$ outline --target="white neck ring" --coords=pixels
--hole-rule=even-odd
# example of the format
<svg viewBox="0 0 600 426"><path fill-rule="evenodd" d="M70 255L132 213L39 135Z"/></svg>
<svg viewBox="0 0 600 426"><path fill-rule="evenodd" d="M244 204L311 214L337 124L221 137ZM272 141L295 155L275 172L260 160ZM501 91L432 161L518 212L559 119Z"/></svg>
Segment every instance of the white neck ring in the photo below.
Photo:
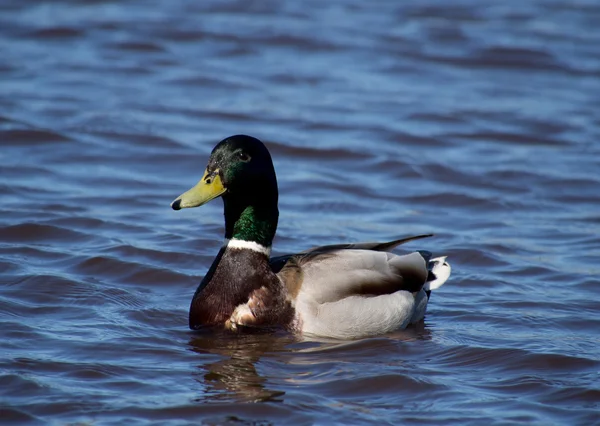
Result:
<svg viewBox="0 0 600 426"><path fill-rule="evenodd" d="M253 241L249 241L234 238L230 239L225 239L224 246L228 249L247 249L263 254L268 257L270 256L271 252L271 246L266 247L258 243Z"/></svg>

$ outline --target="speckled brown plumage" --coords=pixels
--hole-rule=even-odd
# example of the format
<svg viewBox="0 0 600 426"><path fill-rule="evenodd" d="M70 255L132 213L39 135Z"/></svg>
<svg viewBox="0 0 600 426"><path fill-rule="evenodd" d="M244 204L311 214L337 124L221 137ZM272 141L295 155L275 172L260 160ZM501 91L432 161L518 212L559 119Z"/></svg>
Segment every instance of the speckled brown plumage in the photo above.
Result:
<svg viewBox="0 0 600 426"><path fill-rule="evenodd" d="M285 292L280 281L272 271L267 257L263 254L250 250L226 249L222 248L192 299L190 308L189 321L190 328L195 329L207 325L222 325L227 321L237 306L248 302L251 296L255 296L260 303L254 313L257 319L256 325L284 325L291 321L293 314L290 304L286 301Z"/></svg>

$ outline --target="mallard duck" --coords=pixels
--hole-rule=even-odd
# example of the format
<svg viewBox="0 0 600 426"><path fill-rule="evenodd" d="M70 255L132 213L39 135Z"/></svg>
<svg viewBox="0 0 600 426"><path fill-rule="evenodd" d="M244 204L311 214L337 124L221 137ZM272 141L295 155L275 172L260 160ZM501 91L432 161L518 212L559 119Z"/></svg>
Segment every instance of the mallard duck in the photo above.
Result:
<svg viewBox="0 0 600 426"><path fill-rule="evenodd" d="M340 339L349 339L377 335L400 329L423 319L431 291L439 287L448 279L451 269L444 257L434 258L428 251L418 251L404 255L391 254L390 250L403 243L431 236L421 235L380 243L339 244L313 248L299 253L270 258L272 244L278 224L278 185L270 152L260 140L246 135L235 135L222 140L213 149L202 179L192 188L175 199L170 206L175 210L200 206L218 197L223 198L225 222L225 241L192 298L189 315L189 327L195 329L209 325L239 330L245 327L262 327L281 326L294 333Z"/></svg>

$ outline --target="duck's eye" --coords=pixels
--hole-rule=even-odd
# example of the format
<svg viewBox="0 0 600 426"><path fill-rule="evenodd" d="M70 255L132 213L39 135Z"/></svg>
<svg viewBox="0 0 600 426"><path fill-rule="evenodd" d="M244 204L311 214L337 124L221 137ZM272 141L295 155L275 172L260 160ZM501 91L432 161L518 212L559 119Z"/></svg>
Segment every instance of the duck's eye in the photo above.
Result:
<svg viewBox="0 0 600 426"><path fill-rule="evenodd" d="M250 156L246 153L241 151L238 153L238 157L241 161L246 162L250 161Z"/></svg>

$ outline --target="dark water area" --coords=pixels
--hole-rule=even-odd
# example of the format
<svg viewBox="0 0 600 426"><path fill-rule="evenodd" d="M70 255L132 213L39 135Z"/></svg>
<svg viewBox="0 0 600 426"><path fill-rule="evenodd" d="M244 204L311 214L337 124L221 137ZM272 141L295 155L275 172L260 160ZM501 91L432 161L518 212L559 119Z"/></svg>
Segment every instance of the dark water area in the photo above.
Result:
<svg viewBox="0 0 600 426"><path fill-rule="evenodd" d="M600 425L600 4L596 0L501 2L457 1L201 2L65 1L49 2L3 0L0 7L0 424L255 425L279 424ZM454 274L433 296L424 323L389 335L347 342L303 339L281 332L234 335L226 332L190 332L186 318L192 295L222 243L222 203L180 212L171 211L169 203L200 178L211 148L224 137L244 132L264 140L272 152L280 186L280 224L273 253L297 251L321 244L381 240L433 231L435 238L414 242L399 251L421 249L448 255Z"/></svg>

